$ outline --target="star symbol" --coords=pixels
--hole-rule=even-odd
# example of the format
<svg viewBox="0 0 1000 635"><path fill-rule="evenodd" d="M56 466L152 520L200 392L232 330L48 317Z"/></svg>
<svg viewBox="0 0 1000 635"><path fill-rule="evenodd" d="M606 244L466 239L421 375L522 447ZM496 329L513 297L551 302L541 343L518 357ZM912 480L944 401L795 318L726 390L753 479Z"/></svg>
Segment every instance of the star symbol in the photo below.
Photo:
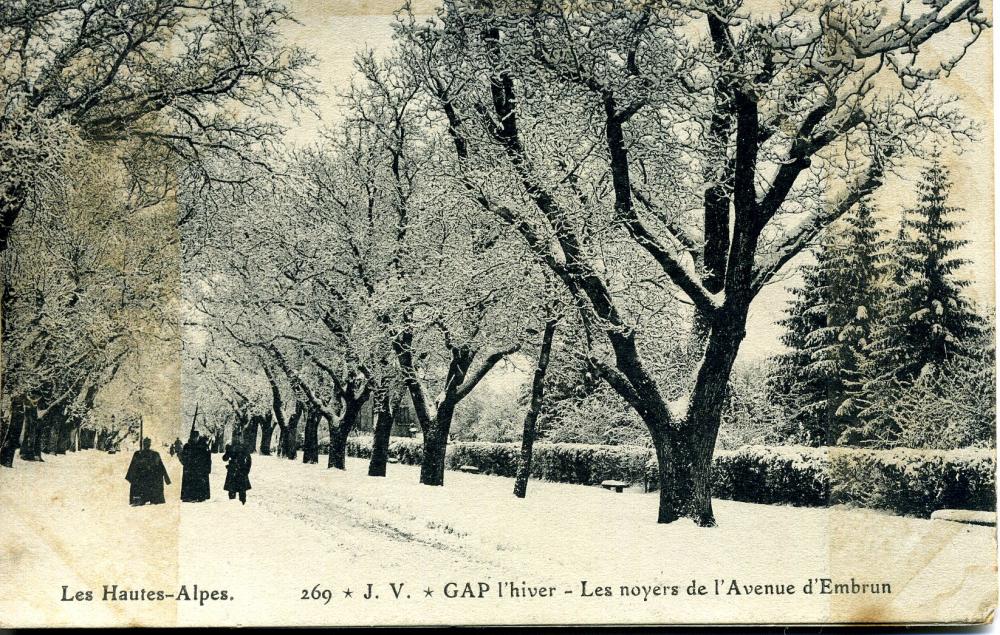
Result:
<svg viewBox="0 0 1000 635"><path fill-rule="evenodd" d="M350 597L351 597L353 593L350 589L346 589L348 590L343 591L345 598Z"/></svg>
<svg viewBox="0 0 1000 635"><path fill-rule="evenodd" d="M428 588L424 590L425 596L426 597L431 597L433 593L433 592L429 586Z"/></svg>

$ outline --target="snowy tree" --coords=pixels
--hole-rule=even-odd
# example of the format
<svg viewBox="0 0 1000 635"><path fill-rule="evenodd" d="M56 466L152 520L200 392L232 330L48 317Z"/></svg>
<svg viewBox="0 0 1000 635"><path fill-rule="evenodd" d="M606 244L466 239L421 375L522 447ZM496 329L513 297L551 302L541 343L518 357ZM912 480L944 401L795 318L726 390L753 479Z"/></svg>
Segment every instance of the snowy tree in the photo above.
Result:
<svg viewBox="0 0 1000 635"><path fill-rule="evenodd" d="M886 298L883 318L879 322L870 347L874 381L893 378L904 383L911 382L923 373L936 373L949 358L966 352L968 343L976 339L981 330L982 320L963 291L971 282L956 276L958 269L969 262L954 253L968 242L954 238L952 233L964 223L960 219L962 209L947 204L950 185L948 174L939 154L935 153L917 186L918 204L906 212L899 238L891 247L895 261L893 275L895 283Z"/></svg>
<svg viewBox="0 0 1000 635"><path fill-rule="evenodd" d="M273 192L262 191L236 203L214 202L226 212L200 216L188 233L198 282L191 286L191 307L209 321L203 328L221 335L228 345L255 351L271 388L274 417L283 435L286 456L294 451L294 428L304 425L303 453L305 461L316 461L318 422L327 421L330 441L329 466L343 469L347 439L365 402L372 398L376 437L370 474L385 475L391 394L400 383L407 390L423 433L424 453L421 481L435 486L443 483L444 457L455 408L497 364L515 350L532 310L531 289L539 271L512 234L499 232L481 210L459 198L434 168L439 158L422 125L428 116L412 81L405 80L405 68L383 64L369 52L356 57L357 79L345 96L345 121L325 134L324 143L288 158L287 176L273 179Z"/></svg>
<svg viewBox="0 0 1000 635"><path fill-rule="evenodd" d="M4 464L10 467L16 447L24 460L41 460L41 451L64 451L105 390L113 384L137 397L134 401L154 400L148 369L152 360L167 360L175 353L177 340L173 312L178 291L175 270L177 242L170 199L148 198L132 187L134 175L122 169L121 155L127 148L80 147L76 147L71 166L33 193L29 208L33 218L14 245L3 253L5 268L12 275L4 278L4 326L13 336L4 340L0 433Z"/></svg>
<svg viewBox="0 0 1000 635"><path fill-rule="evenodd" d="M781 400L775 398L770 389L769 382L776 375L774 358L753 362L738 363L734 368L726 405L723 411L717 446L719 450L733 450L748 445L780 445L788 442L791 436L787 428L787 416Z"/></svg>
<svg viewBox="0 0 1000 635"><path fill-rule="evenodd" d="M989 329L975 342L967 343L967 354L951 356L938 373L922 375L909 387L894 392L891 404L887 401L882 404L892 409L887 414L899 422L898 436L892 441L899 446L947 449L970 447L996 447L996 359L993 332Z"/></svg>
<svg viewBox="0 0 1000 635"><path fill-rule="evenodd" d="M815 3L788 1L767 11L748 3L604 3L599 8L546 1L519 2L501 7L474 0L449 0L429 23L402 14L397 33L401 55L444 121L454 155L454 177L468 198L516 233L584 308L591 333L588 352L593 370L627 402L647 427L659 464L660 523L688 516L704 527L715 525L710 493L710 471L730 374L745 334L750 305L761 289L824 229L879 186L896 163L936 135L967 139L968 122L931 88L943 70L953 68L987 23L979 2L933 3L903 2L903 10L890 12L864 2ZM695 351L690 378L678 385L661 382L653 368L663 352L647 344L649 333L629 310L630 302L674 297L686 305L691 335L673 344ZM919 55L920 48L943 32L964 44L931 60Z"/></svg>
<svg viewBox="0 0 1000 635"><path fill-rule="evenodd" d="M255 0L220 3L207 0L146 0L126 4L93 0L42 0L5 3L0 13L0 43L7 58L0 72L0 163L19 168L4 172L0 185L0 253L7 248L15 222L23 210L37 174L65 136L48 132L53 126L66 125L83 139L103 142L137 138L154 142L186 163L197 164L203 156L222 152L231 164L257 161L243 149L275 137L281 129L258 118L237 114L240 110L264 112L281 103L309 104L312 84L302 72L312 60L307 53L282 41L280 30L292 17L279 3Z"/></svg>
<svg viewBox="0 0 1000 635"><path fill-rule="evenodd" d="M939 153L935 151L917 186L918 204L907 210L897 238L890 246L892 283L887 293L867 351L868 361L863 368L865 387L869 402L862 409L863 425L849 435L853 443L891 444L907 422L898 420L898 395L923 377L930 377L922 383L925 390L941 383L934 380L951 361L973 352L982 332L984 322L964 292L970 281L958 277L957 272L967 261L955 252L968 242L953 237L954 230L961 226L961 209L948 204L950 182Z"/></svg>
<svg viewBox="0 0 1000 635"><path fill-rule="evenodd" d="M839 442L845 429L856 427L858 413L864 400L861 370L880 302L881 268L878 262L880 249L874 213L867 201L861 201L853 212L828 229L815 254L816 262L802 268L802 285L791 288L793 296L786 318L780 323L787 329L781 340L792 350L779 359L779 372L789 376L783 383L787 393L783 400L792 406L799 441L816 445L833 445Z"/></svg>
<svg viewBox="0 0 1000 635"><path fill-rule="evenodd" d="M267 116L277 108L290 104L307 107L312 103L313 81L304 73L313 60L308 53L283 41L282 28L293 19L286 7L270 0L240 0L220 3L209 0L143 0L136 2L107 2L100 0L20 0L0 6L0 44L6 55L0 70L0 254L7 251L28 219L37 218L30 208L35 194L59 171L78 144L142 146L121 154L122 165L132 173L131 189L156 196L215 184L230 191L248 183L245 173L266 165L261 148L273 148L284 130ZM6 338L8 303L0 302L0 347ZM0 261L0 280L9 281L17 274L8 258ZM177 223L189 219L182 204L180 215L174 210Z"/></svg>

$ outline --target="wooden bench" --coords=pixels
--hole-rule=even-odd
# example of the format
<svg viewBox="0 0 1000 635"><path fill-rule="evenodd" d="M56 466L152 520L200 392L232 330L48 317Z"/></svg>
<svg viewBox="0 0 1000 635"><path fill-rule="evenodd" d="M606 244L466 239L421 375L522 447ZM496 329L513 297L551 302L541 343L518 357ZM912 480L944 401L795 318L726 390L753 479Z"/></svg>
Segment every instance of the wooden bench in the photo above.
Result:
<svg viewBox="0 0 1000 635"><path fill-rule="evenodd" d="M977 525L992 526L996 526L996 516L995 512L957 509L943 509L932 512L931 517L932 520L942 520Z"/></svg>
<svg viewBox="0 0 1000 635"><path fill-rule="evenodd" d="M630 483L614 480L605 480L599 484L604 488L609 490L609 491L613 489L616 493L622 493L625 488L630 486Z"/></svg>
<svg viewBox="0 0 1000 635"><path fill-rule="evenodd" d="M472 474L479 474L480 472L479 468L475 466L471 465L463 465L459 467L459 471Z"/></svg>

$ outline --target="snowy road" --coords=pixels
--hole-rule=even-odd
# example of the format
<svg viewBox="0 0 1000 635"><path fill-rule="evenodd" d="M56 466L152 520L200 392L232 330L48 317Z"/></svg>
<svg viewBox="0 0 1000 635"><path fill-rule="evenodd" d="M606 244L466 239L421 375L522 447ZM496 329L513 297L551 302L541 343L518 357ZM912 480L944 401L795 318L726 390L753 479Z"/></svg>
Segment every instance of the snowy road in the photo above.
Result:
<svg viewBox="0 0 1000 635"><path fill-rule="evenodd" d="M165 456L173 485L167 488L168 505L129 508L124 475L129 457L87 451L0 471L0 508L4 509L3 566L0 570L0 623L99 625L114 621L141 624L352 624L502 622L692 622L713 614L718 620L740 622L751 612L771 621L890 619L920 621L920 614L984 617L995 604L995 546L993 529L899 517L863 510L805 509L717 501L718 528L706 530L684 521L663 527L654 523L657 496L532 481L525 501L511 496L511 479L447 472L445 488L419 486L416 467L391 465L388 479L368 478L364 461L350 460L346 472L291 461L255 455L247 506L225 498L223 464L215 456L211 501L179 505L180 465ZM823 580L889 583L890 595L805 594L805 583ZM182 595L165 601L104 601L105 586ZM553 597L511 598L498 596L502 583L556 590ZM458 583L455 589L490 587L485 598L446 598L446 583ZM758 595L749 584L794 585L794 595ZM226 591L226 600L185 600L197 584L201 593ZM63 601L89 589L95 599ZM608 597L594 591L608 587Z"/></svg>

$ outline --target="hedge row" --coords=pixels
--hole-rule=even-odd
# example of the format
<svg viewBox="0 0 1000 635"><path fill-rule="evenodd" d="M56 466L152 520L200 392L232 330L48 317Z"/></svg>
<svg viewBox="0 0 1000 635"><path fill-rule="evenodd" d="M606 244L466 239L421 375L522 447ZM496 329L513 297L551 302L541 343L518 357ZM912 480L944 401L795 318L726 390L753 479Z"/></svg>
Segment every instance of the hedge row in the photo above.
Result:
<svg viewBox="0 0 1000 635"><path fill-rule="evenodd" d="M643 482L650 451L640 447L573 444L537 444L533 452L531 476L537 479L577 484L594 485L610 479ZM449 444L445 467L453 470L465 465L476 466L481 473L509 477L515 476L520 452L520 443L453 442ZM420 440L403 437L390 439L389 455L404 464L420 464L422 457L422 446ZM371 458L371 438L349 437L347 455L363 458Z"/></svg>
<svg viewBox="0 0 1000 635"><path fill-rule="evenodd" d="M390 437L389 456L404 464L419 465L422 460L422 445L419 440L405 437ZM372 452L372 441L370 437L350 436L349 435L346 450L348 456L370 459ZM448 448L450 453L453 448Z"/></svg>
<svg viewBox="0 0 1000 635"><path fill-rule="evenodd" d="M919 450L913 449L869 450L850 448L748 447L735 451L718 453L713 464L713 494L720 498L750 502L807 505L845 504L854 506L890 510L898 514L928 517L936 509L955 508L993 511L995 507L995 455L993 450L968 449L960 450ZM655 463L647 467L655 475Z"/></svg>
<svg viewBox="0 0 1000 635"><path fill-rule="evenodd" d="M936 509L955 508L994 511L996 506L996 468L995 451L986 449L934 450L897 449L891 450L846 452L842 449L832 447L830 455L831 500L864 507L888 509L901 514L927 517Z"/></svg>
<svg viewBox="0 0 1000 635"><path fill-rule="evenodd" d="M944 508L995 510L995 451L981 449L947 450L868 450L849 448L818 448L791 446L749 446L738 450L717 452L713 464L713 497L754 503L817 506L836 504L890 510L899 514L927 517L932 511ZM650 450L638 447L571 444L539 444L535 446L531 474L534 479L592 485L611 479L657 486L657 466ZM510 477L515 476L520 444L455 442L450 444L445 465L452 470L464 465L476 466L482 473ZM420 464L422 445L417 439L393 438L390 444L390 455L403 464ZM348 445L348 455L367 458L371 455L371 439L352 436Z"/></svg>
<svg viewBox="0 0 1000 635"><path fill-rule="evenodd" d="M827 455L821 448L748 446L738 450L717 452L713 462L713 477L712 490L715 497L731 500L769 504L781 503L802 506L823 506L830 503L830 479ZM653 459L648 466L648 472L655 481L656 465Z"/></svg>
<svg viewBox="0 0 1000 635"><path fill-rule="evenodd" d="M650 456L649 450L640 447L626 446L610 446L579 444L536 444L534 448L531 466L531 476L537 479L575 484L596 485L606 480L622 480L632 482L643 482L646 465ZM454 443L447 459L447 466L455 468L465 465L473 465L484 473L511 477L515 476L520 453L520 444L510 443Z"/></svg>

